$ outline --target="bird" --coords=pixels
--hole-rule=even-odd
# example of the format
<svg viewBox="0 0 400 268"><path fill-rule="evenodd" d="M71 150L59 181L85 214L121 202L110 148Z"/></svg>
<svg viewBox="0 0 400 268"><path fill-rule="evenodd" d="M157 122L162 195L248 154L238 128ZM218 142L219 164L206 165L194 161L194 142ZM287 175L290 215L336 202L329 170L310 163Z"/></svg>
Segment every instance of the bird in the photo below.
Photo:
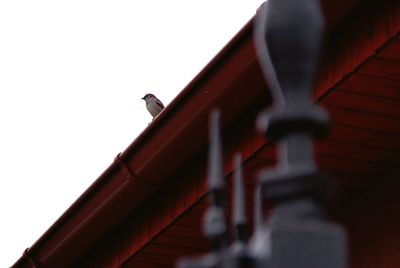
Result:
<svg viewBox="0 0 400 268"><path fill-rule="evenodd" d="M164 108L164 106L160 100L154 95L149 93L150 94L146 94L142 99L146 102L146 107L149 112L153 117L153 120Z"/></svg>

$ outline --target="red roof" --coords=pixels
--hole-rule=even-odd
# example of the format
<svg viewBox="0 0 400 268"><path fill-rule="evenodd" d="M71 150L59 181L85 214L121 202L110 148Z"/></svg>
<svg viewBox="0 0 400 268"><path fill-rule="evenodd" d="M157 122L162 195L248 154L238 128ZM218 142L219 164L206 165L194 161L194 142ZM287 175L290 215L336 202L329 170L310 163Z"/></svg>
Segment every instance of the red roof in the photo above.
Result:
<svg viewBox="0 0 400 268"><path fill-rule="evenodd" d="M225 172L228 183L232 167L231 160L234 152L239 151L243 154L247 196L251 197L254 181L254 173L261 168L274 163L274 149L254 128L254 118L268 103L269 95L254 52L251 20L233 39L175 99L160 115L115 161L16 263L13 267L32 267L32 262L45 267L68 267L84 263L88 266L101 263L106 267L115 267L123 263L126 267L169 267L179 255L207 251L207 245L199 229L200 219L205 203L205 169L208 113L215 106L222 110L222 121L225 163ZM345 196L359 189L378 174L390 168L399 160L400 108L400 1L371 1L358 7L359 1L348 1L323 0L322 4L329 31L314 96L315 102L328 108L333 121L332 134L327 141L317 146L318 161L322 169L334 175L343 186ZM248 211L251 215L252 206L248 201Z"/></svg>

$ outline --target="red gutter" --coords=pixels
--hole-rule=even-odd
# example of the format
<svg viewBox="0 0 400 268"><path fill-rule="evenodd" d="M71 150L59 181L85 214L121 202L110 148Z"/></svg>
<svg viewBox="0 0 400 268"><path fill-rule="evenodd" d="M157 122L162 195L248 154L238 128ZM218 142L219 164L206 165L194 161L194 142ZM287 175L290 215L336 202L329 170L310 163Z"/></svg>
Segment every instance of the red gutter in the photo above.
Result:
<svg viewBox="0 0 400 268"><path fill-rule="evenodd" d="M242 77L244 73L249 72L248 66L256 60L252 44L252 19L234 38L166 108L152 124L142 132L140 136L131 144L79 198L39 239L14 265L14 267L69 267L123 220L160 188L174 178L174 174L191 158L202 149L207 142L207 120L209 110L215 106L223 107L225 116L221 119L223 126L231 123L244 107L258 100L266 92L229 92L229 84ZM328 25L336 25L343 14L339 12L333 13L325 12L328 16ZM348 0L346 6L345 14L359 1ZM241 102L236 102L237 106L231 107L229 100L241 98ZM325 7L336 1L321 1Z"/></svg>

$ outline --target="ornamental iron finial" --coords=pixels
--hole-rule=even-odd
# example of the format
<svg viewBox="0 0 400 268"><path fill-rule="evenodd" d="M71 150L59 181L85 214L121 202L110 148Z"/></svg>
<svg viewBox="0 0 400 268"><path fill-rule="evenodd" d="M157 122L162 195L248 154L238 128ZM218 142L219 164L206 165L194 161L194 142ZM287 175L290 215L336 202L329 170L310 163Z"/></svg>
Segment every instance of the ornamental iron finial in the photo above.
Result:
<svg viewBox="0 0 400 268"><path fill-rule="evenodd" d="M329 121L327 115L323 109L315 107L310 99L319 55L323 26L322 16L318 0L270 0L262 6L257 18L256 44L260 65L272 92L275 104L272 110L262 113L258 119L258 127L268 138L278 142L278 166L274 169L267 169L261 172L259 178L264 196L273 206L265 231L269 233L266 237L270 240L271 254L268 259L269 267L278 268L319 268L346 268L346 249L345 234L340 227L323 219L318 199L317 182L323 180L315 163L312 139L324 137Z"/></svg>
<svg viewBox="0 0 400 268"><path fill-rule="evenodd" d="M214 110L210 113L209 126L209 137L210 141L209 145L208 166L208 171L207 182L209 191L210 203L209 207L206 210L203 220L203 229L204 233L211 242L214 251L198 258L186 258L179 260L177 267L180 268L237 268L230 264L230 259L226 257L228 253L225 218L224 215L224 196L223 192L224 182L223 171L222 152L220 134L220 113L218 110Z"/></svg>
<svg viewBox="0 0 400 268"><path fill-rule="evenodd" d="M233 196L233 205L232 222L234 226L236 234L236 238L238 242L244 243L246 239L246 220L245 203L244 188L242 168L242 159L240 154L236 154L234 158L234 162L235 170L233 175L234 179Z"/></svg>
<svg viewBox="0 0 400 268"><path fill-rule="evenodd" d="M224 184L221 146L219 121L220 115L219 111L214 110L210 115L210 134L209 156L208 171L208 185L211 197L211 206L208 208L204 217L204 232L208 238L212 241L213 245L217 250L223 247L226 243L226 230L223 206L223 188Z"/></svg>

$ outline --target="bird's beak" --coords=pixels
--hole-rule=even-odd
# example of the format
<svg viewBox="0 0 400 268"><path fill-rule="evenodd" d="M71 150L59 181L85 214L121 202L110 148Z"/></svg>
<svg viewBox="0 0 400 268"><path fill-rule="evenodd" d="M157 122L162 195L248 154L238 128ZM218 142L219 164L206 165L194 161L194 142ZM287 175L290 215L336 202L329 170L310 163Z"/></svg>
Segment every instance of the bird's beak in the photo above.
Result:
<svg viewBox="0 0 400 268"><path fill-rule="evenodd" d="M142 98L140 98L144 100L146 98L144 97Z"/></svg>

